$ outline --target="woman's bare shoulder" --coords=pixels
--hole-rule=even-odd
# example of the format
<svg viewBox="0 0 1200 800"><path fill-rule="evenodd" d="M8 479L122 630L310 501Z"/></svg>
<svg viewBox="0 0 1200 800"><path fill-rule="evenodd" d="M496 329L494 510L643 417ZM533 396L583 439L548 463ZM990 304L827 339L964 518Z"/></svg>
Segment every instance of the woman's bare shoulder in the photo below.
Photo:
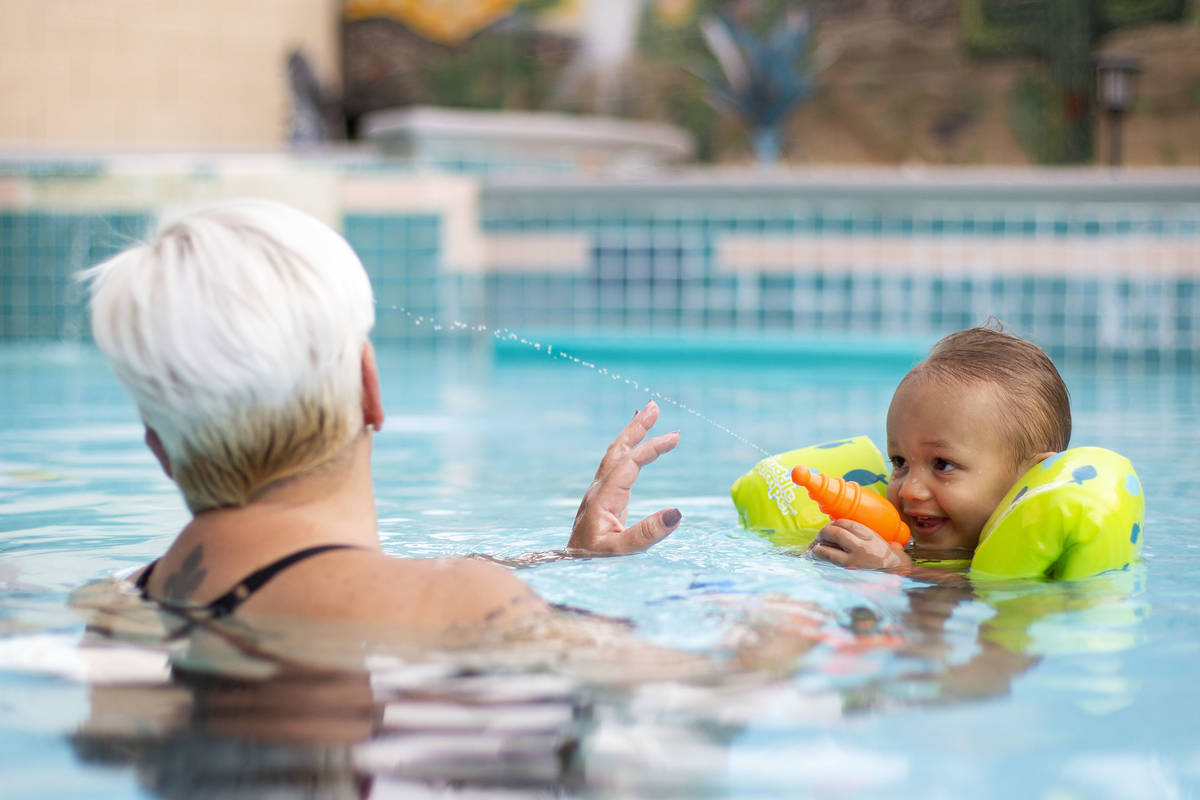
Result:
<svg viewBox="0 0 1200 800"><path fill-rule="evenodd" d="M302 616L425 626L457 625L511 621L535 613L547 613L547 605L521 580L504 568L480 560L461 558L408 559L361 551L331 554L322 568L299 569L279 581L279 593L263 593L262 601L246 611L278 612L281 602Z"/></svg>
<svg viewBox="0 0 1200 800"><path fill-rule="evenodd" d="M423 613L457 622L486 621L516 618L530 613L547 612L547 606L526 584L507 569L481 560L464 558L412 559L385 558L386 566L381 563L381 575L387 583L379 588L405 608L422 609Z"/></svg>

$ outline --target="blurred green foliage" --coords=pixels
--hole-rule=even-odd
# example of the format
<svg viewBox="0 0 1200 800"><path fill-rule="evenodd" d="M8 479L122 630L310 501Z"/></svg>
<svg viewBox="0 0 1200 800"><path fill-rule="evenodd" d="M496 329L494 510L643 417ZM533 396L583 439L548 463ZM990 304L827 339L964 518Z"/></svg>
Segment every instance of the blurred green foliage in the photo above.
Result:
<svg viewBox="0 0 1200 800"><path fill-rule="evenodd" d="M1010 99L1010 118L1015 133L1035 162L1049 164L1085 163L1093 161L1095 101L1095 54L1099 40L1114 30L1159 21L1183 19L1188 0L961 0L960 18L963 41L969 52L978 57L1036 57L1044 64L1045 76L1019 81Z"/></svg>
<svg viewBox="0 0 1200 800"><path fill-rule="evenodd" d="M692 133L699 161L713 161L750 153L752 126L714 105L714 93L704 81L719 68L700 29L700 21L724 11L757 36L769 37L788 12L809 10L819 42L821 21L900 12L908 7L898 0L873 5L862 0L698 0L675 7L683 12L663 13L670 4L651 0L641 3L634 61L624 71L617 107L600 109L590 104L586 91L564 103L555 100L561 77L579 49L578 38L541 27L538 17L566 0L522 0L509 15L456 46L427 41L395 20L371 19L347 23L344 42L345 114L350 122L369 110L425 104L464 108L598 112L675 124ZM1095 113L1093 54L1108 32L1141 23L1200 15L1200 0L958 0L960 38L969 54L981 58L1027 60L1014 66L1022 74L1007 98L1007 122L1032 161L1045 164L1084 163L1093 160ZM872 131L861 119L876 112L896 140L894 152L881 145L888 137L866 135L867 149L886 159L909 157L914 131L929 115L923 107L905 107L917 96L896 85L886 70L877 75L864 74L854 79L853 90L862 103L826 103L817 92L816 116L843 115L853 108L859 116L857 131ZM969 93L952 104L957 114L944 113L931 123L949 131L983 115ZM1191 79L1179 96L1181 104L1200 104L1200 80ZM855 69L845 57L829 70L831 94L836 101L837 70ZM952 10L942 24L953 25Z"/></svg>
<svg viewBox="0 0 1200 800"><path fill-rule="evenodd" d="M1061 163L1061 154L1054 152L1052 146L1058 136L1058 129L1063 128L1061 120L1056 120L1053 111L1056 89L1049 80L1039 77L1025 76L1016 83L1009 101L1009 120L1014 134L1034 162L1040 164Z"/></svg>
<svg viewBox="0 0 1200 800"><path fill-rule="evenodd" d="M695 0L690 14L681 20L665 19L652 2L644 4L638 30L638 58L642 61L648 81L644 87L659 105L665 120L691 131L695 141L697 159L711 162L733 137L745 139L753 126L752 121L732 117L717 104L714 92L708 82L719 69L701 30L700 21L724 15L745 31L765 42L780 29L786 14L818 5L821 0L744 0L736 4L723 0Z"/></svg>

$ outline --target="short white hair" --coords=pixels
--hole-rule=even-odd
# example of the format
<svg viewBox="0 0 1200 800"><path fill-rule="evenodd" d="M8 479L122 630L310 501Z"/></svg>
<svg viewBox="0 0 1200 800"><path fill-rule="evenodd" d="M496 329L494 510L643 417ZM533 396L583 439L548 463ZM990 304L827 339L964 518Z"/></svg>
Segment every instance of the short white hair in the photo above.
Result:
<svg viewBox="0 0 1200 800"><path fill-rule="evenodd" d="M239 200L208 207L165 221L150 242L130 249L83 273L91 288L92 336L135 401L145 424L156 432L169 459L173 475L193 513L213 507L245 505L263 487L309 469L329 459L363 427L361 355L374 321L374 301L366 271L348 243L325 224L288 206L266 200Z"/></svg>

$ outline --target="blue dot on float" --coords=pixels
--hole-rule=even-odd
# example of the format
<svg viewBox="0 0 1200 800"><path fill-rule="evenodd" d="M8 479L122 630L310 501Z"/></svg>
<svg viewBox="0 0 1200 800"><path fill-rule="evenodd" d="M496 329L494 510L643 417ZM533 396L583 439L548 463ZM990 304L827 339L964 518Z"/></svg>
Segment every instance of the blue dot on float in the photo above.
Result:
<svg viewBox="0 0 1200 800"><path fill-rule="evenodd" d="M1027 493L1029 489L1028 485L1022 487L1014 497L1010 504L1010 506L1015 504Z"/></svg>
<svg viewBox="0 0 1200 800"><path fill-rule="evenodd" d="M1075 469L1072 473L1072 481L1081 486L1086 481L1097 477L1098 473L1095 467L1091 465L1086 465Z"/></svg>
<svg viewBox="0 0 1200 800"><path fill-rule="evenodd" d="M1050 456L1041 462L1042 469L1048 468L1065 455L1065 451L1061 451Z"/></svg>
<svg viewBox="0 0 1200 800"><path fill-rule="evenodd" d="M1131 543L1136 543L1138 540L1140 532L1140 527L1138 523L1134 523L1132 527L1130 539Z"/></svg>
<svg viewBox="0 0 1200 800"><path fill-rule="evenodd" d="M1135 497L1141 495L1141 485L1137 476L1132 473L1127 473L1125 480L1125 486L1126 490L1130 495Z"/></svg>

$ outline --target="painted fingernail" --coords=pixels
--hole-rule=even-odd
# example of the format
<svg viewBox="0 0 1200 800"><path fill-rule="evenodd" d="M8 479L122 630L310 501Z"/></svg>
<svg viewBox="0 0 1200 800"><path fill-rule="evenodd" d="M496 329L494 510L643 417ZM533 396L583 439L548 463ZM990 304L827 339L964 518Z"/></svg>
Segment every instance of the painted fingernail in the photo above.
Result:
<svg viewBox="0 0 1200 800"><path fill-rule="evenodd" d="M668 527L674 527L679 523L682 517L681 511L677 508L673 508L662 513L662 522Z"/></svg>

